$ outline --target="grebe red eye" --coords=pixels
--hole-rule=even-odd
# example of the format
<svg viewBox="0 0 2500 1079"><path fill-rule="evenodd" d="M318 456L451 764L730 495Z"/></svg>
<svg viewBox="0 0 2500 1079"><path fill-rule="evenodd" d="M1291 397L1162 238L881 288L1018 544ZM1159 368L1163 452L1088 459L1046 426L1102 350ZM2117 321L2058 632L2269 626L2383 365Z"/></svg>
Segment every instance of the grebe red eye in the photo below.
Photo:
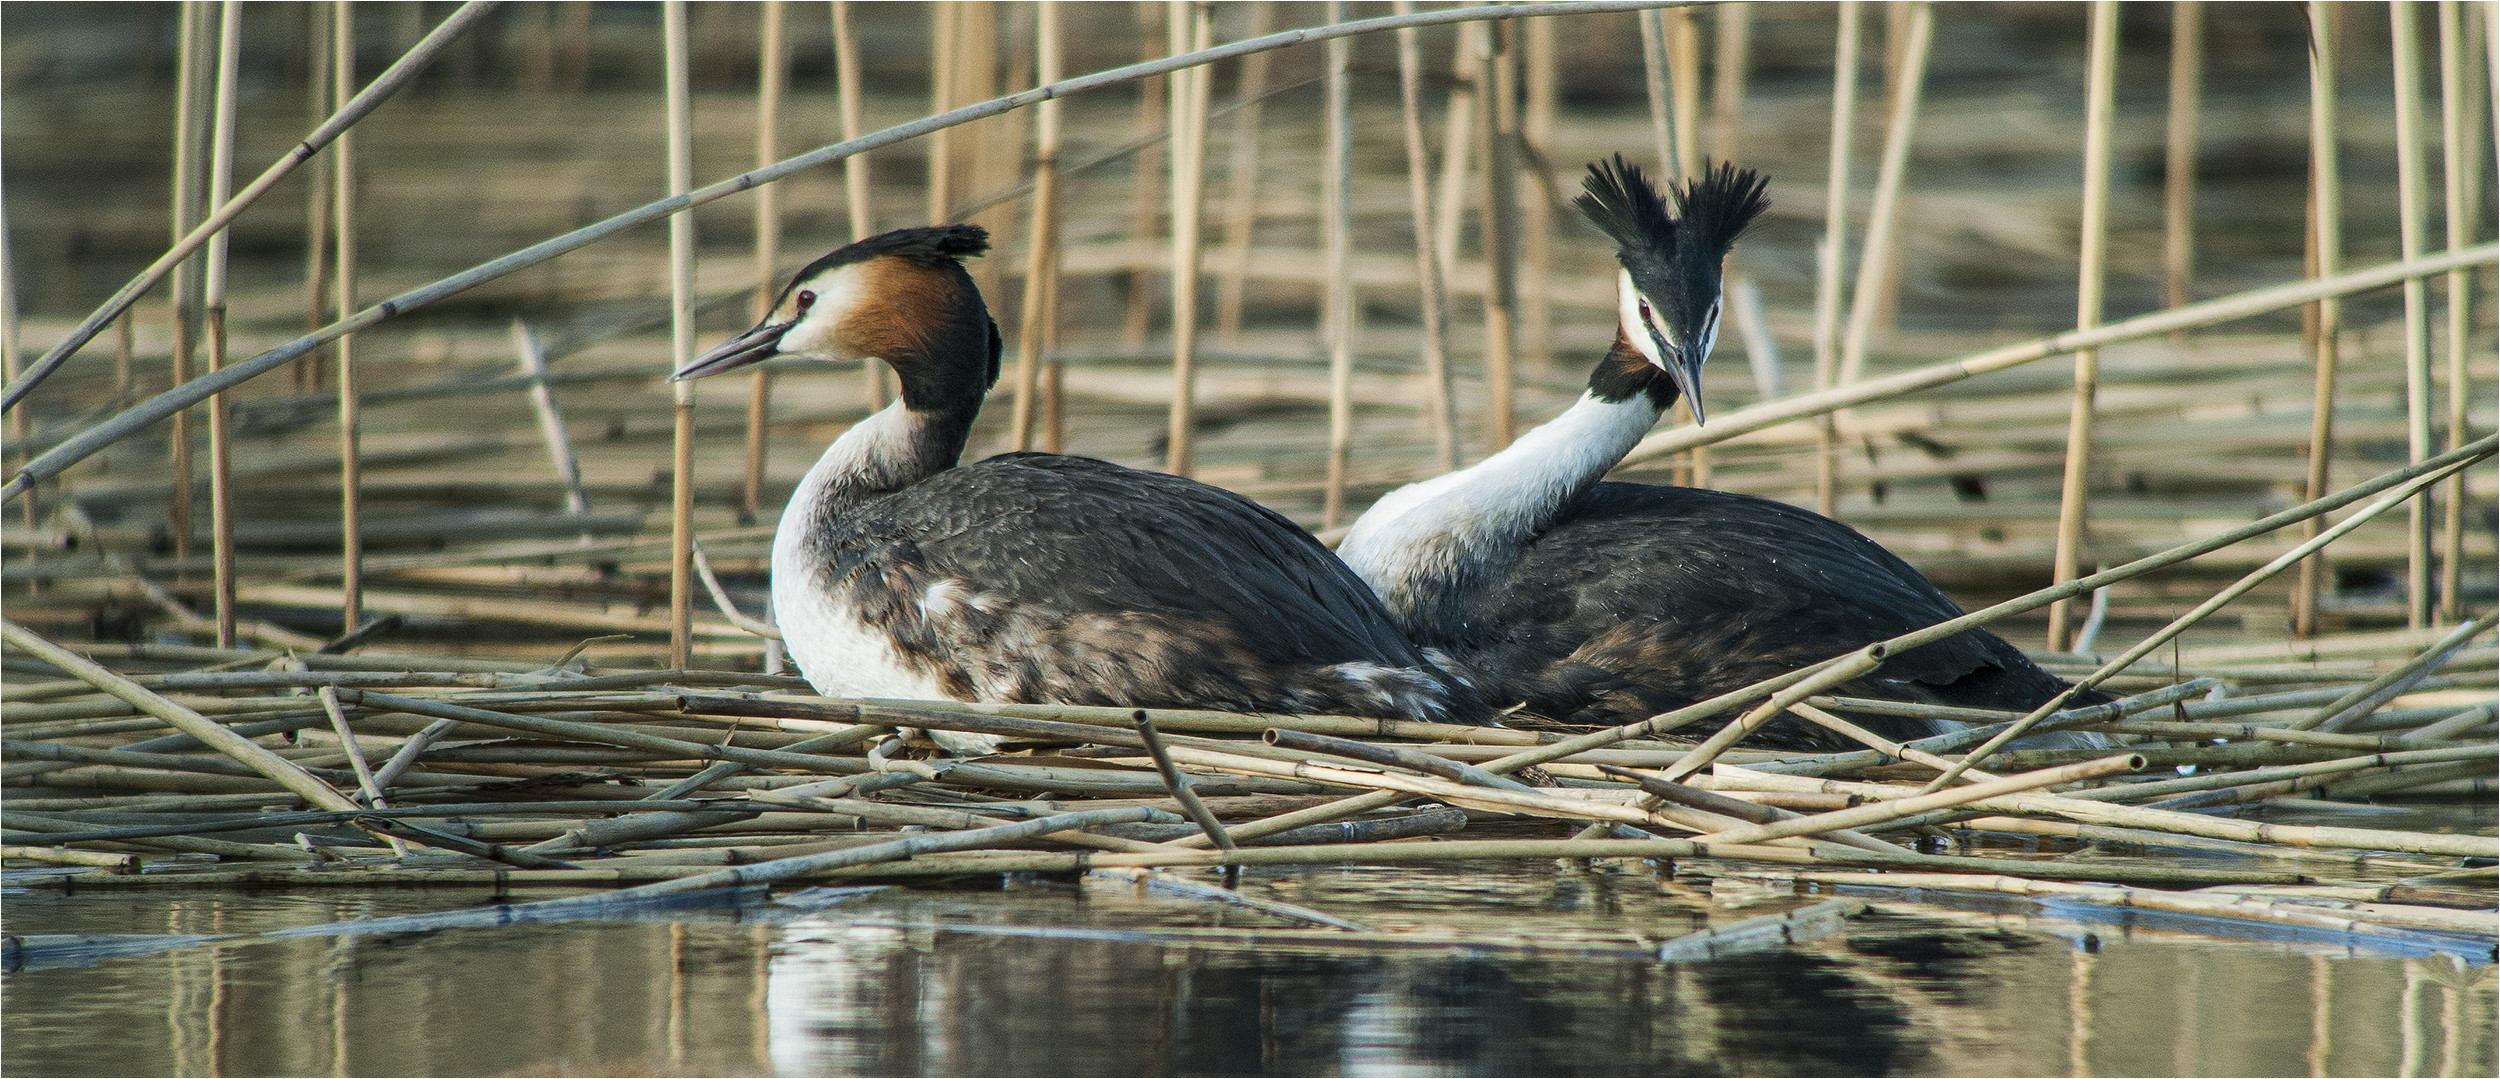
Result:
<svg viewBox="0 0 2500 1079"><path fill-rule="evenodd" d="M815 292L803 290L796 295L796 306L798 311L803 312L809 309L817 298Z"/></svg>

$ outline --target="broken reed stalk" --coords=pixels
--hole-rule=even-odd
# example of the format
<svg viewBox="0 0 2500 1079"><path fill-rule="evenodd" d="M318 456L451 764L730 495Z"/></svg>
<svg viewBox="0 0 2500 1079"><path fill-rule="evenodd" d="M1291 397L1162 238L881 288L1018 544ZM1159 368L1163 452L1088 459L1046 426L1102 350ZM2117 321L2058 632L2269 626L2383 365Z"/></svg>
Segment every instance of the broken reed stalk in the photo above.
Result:
<svg viewBox="0 0 2500 1079"><path fill-rule="evenodd" d="M2419 258L2424 249L2421 112L2417 13L2411 4L2389 5L2393 73L2400 251L2405 259ZM2431 384L2427 282L2417 278L2403 284L2407 458L2416 463L2431 456ZM2408 507L2406 595L2408 627L2420 628L2430 624L2432 596L2429 499Z"/></svg>
<svg viewBox="0 0 2500 1079"><path fill-rule="evenodd" d="M217 646L235 647L235 564L230 419L223 394L208 398L213 583ZM211 205L223 205L230 196L234 148L241 31L241 0L224 0L221 11L208 199ZM214 233L207 246L203 276L203 300L208 342L208 370L213 374L225 366L228 341L226 304L229 233Z"/></svg>
<svg viewBox="0 0 2500 1079"><path fill-rule="evenodd" d="M2310 145L2307 220L2309 270L2312 278L2332 277L2340 270L2341 220L2335 54L2340 10L2323 0L2312 0L2304 6L2309 30ZM2326 295L2309 304L2303 326L2311 332L2310 348L2314 372L2312 425L2308 447L2306 498L2321 498L2330 484L2341 307L2339 298ZM2328 566L2323 556L2304 561L2292 598L2292 633L2304 639L2318 632L2319 600ZM2314 536L2324 522L2314 519L2304 525L2304 538Z"/></svg>
<svg viewBox="0 0 2500 1079"><path fill-rule="evenodd" d="M1203 191L1207 109L1211 81L1204 65L1174 71L1170 84L1173 133L1170 156L1171 179L1173 324L1172 381L1166 471L1187 478L1194 473L1198 290L1201 267ZM1167 31L1171 56L1177 57L1205 50L1211 42L1211 12L1203 5L1186 0L1171 0Z"/></svg>
<svg viewBox="0 0 2500 1079"><path fill-rule="evenodd" d="M2095 0L2091 14L2076 326L2085 332L2101 323L2106 258L2111 129L2114 123L2118 7L2114 0ZM2064 582L2078 575L2084 545L2099 374L2097 349L2081 349L2074 356L2074 386L2066 444L2052 582ZM2050 605L2046 649L2066 651L2072 638L2071 603L2063 601Z"/></svg>
<svg viewBox="0 0 2500 1079"><path fill-rule="evenodd" d="M1035 409L1040 388L1040 359L1046 344L1055 338L1052 300L1058 288L1058 156L1061 148L1060 103L1050 99L1035 108L1035 152L1030 231L1021 307L1010 437L1014 450L1024 451L1033 449ZM1061 11L1058 0L1040 0L1036 15L1037 82L1046 85L1059 81L1062 72Z"/></svg>
<svg viewBox="0 0 2500 1079"><path fill-rule="evenodd" d="M2479 170L2478 149L2467 132L2468 93L2463 73L2472 56L2471 42L2461 31L2460 7L2452 0L2441 0L2438 10L2442 115L2443 180L2447 250L2466 247L2474 226L2474 215L2469 209L2467 169ZM2470 383L2467 364L2467 342L2472 331L2470 273L2461 269L2447 274L2445 297L2447 315L2448 447L2461 446L2468 433ZM2440 498L2443 506L2436 615L2439 622L2452 622L2463 618L2462 573L2466 487L2462 473L2451 480Z"/></svg>
<svg viewBox="0 0 2500 1079"><path fill-rule="evenodd" d="M1326 258L1322 332L1328 348L1330 365L1327 456L1321 528L1336 528L1343 518L1353 421L1352 385L1355 302L1350 270L1352 254L1352 200L1351 39L1337 39L1326 43L1326 119L1320 211ZM1328 0L1326 15L1329 22L1341 21L1344 12L1342 0Z"/></svg>
<svg viewBox="0 0 2500 1079"><path fill-rule="evenodd" d="M1187 818L1199 828L1202 834L1218 848L1226 850L1235 849L1236 845L1213 814L1192 789L1188 780L1178 769L1146 712L1138 709L1134 716L1134 728L1165 786L1184 809Z"/></svg>
<svg viewBox="0 0 2500 1079"><path fill-rule="evenodd" d="M779 158L779 118L787 65L783 39L786 20L783 0L765 0L760 9L759 78L757 97L757 167L765 167ZM744 466L740 506L744 518L752 520L761 516L771 375L765 367L758 367L751 375L747 405ZM756 284L752 309L756 324L768 320L777 295L780 230L780 202L778 185L766 185L757 191L754 212Z"/></svg>
<svg viewBox="0 0 2500 1079"><path fill-rule="evenodd" d="M670 584L670 667L692 666L692 542L694 387L692 381L672 381L672 450ZM666 0L662 11L667 140L665 165L671 197L682 198L692 189L691 104L685 0ZM670 259L672 370L682 369L694 357L694 236L692 215L680 213L669 217Z"/></svg>
<svg viewBox="0 0 2500 1079"><path fill-rule="evenodd" d="M2201 0L2175 0L2172 6L2169 105L2165 158L2163 274L2166 306L2177 307L2190 302L2194 257L2195 163L2199 119L2203 41L2203 13Z"/></svg>
<svg viewBox="0 0 2500 1079"><path fill-rule="evenodd" d="M855 29L851 21L851 0L831 0L831 16L836 68L837 104L844 142L861 139L864 127L864 101ZM847 213L851 240L865 239L876 232L871 196L869 164L865 151L841 159ZM863 393L870 411L885 408L889 395L882 363L871 362L862 364Z"/></svg>
<svg viewBox="0 0 2500 1079"><path fill-rule="evenodd" d="M1842 265L1845 257L1851 145L1854 132L1860 44L1859 0L1840 0L1835 51L1833 100L1828 148L1824 233L1817 249L1814 337L1815 390L1826 393L1836 388L1840 350L1840 306L1842 298ZM1816 509L1826 517L1836 513L1837 483L1837 428L1835 415L1825 412L1817 423Z"/></svg>
<svg viewBox="0 0 2500 1079"><path fill-rule="evenodd" d="M1227 200L1224 225L1223 263L1218 282L1217 333L1227 344L1239 345L1257 214L1261 123L1271 58L1262 52L1243 59L1237 77L1234 123L1227 168ZM1262 36L1273 28L1274 4L1269 0L1251 0L1248 36Z"/></svg>
<svg viewBox="0 0 2500 1079"><path fill-rule="evenodd" d="M1403 130L1408 172L1412 226L1415 239L1426 422L1433 438L1438 471L1447 472L1458 468L1459 454L1448 345L1446 301L1432 213L1429 152L1424 141L1422 114L1421 61L1417 30L1407 28L1396 31L1399 61ZM1393 10L1400 15L1411 13L1411 0L1397 0Z"/></svg>
<svg viewBox="0 0 2500 1079"><path fill-rule="evenodd" d="M363 597L361 405L354 361L354 335L342 334L334 341L340 457L341 613L343 630L363 624ZM352 130L342 129L335 136L332 157L330 208L336 217L330 230L335 242L334 308L342 317L356 309L357 248L354 212L356 171ZM353 10L351 0L335 0L331 30L333 96L345 100L355 79Z"/></svg>

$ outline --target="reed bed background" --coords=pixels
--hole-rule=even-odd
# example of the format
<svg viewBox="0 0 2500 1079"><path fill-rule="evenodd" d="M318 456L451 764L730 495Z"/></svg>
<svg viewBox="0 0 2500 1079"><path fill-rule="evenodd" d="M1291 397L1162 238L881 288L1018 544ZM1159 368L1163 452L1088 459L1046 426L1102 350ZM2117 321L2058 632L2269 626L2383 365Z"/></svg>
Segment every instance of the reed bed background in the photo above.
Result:
<svg viewBox="0 0 2500 1079"><path fill-rule="evenodd" d="M1282 47L1000 104L1020 89L1406 7L1293 4L185 5L7 13L10 499L6 540L8 856L99 869L81 885L495 881L684 889L779 880L1501 857L1659 857L1790 873L1798 887L1980 888L2266 920L2490 958L2491 838L2261 824L2197 811L2290 798L2489 794L2493 780L2493 439L2491 18L2484 5L1537 5ZM1959 716L1988 732L1801 760L1689 737L1731 717L1869 707L1826 692L1871 656L1840 657L1709 706L1608 733L1177 713L810 699L752 631L775 510L820 446L891 392L874 370L772 364L745 386L665 386L673 363L750 319L782 273L855 235L937 219L981 222L997 244L974 272L1014 350L972 453L1047 447L1183 472L1253 495L1328 535L1385 489L1479 458L1568 402L1612 333L1611 252L1566 206L1582 163L1617 151L1672 176L1729 157L1772 175L1773 214L1737 252L1708 427L1664 426L1623 471L1815 505L1873 534L2062 673L2132 695L2124 710ZM1038 756L927 762L896 731L979 730L1046 747ZM2015 720L2136 735L2116 756L2002 749ZM1531 819L1523 838L1415 842L1494 817ZM2219 856L2174 867L2095 857L2109 844ZM1968 857L1930 854L1866 833L1965 839Z"/></svg>

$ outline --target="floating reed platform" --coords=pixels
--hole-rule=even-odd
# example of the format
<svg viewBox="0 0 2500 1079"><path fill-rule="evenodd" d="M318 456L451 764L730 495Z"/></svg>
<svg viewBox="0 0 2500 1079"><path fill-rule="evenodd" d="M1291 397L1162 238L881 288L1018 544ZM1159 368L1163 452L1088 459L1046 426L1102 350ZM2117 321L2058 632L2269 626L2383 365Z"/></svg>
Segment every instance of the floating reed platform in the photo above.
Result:
<svg viewBox="0 0 2500 1079"><path fill-rule="evenodd" d="M1351 16L1332 30L1320 5L832 5L464 5L439 24L339 5L133 7L76 16L148 22L112 77L79 73L71 31L12 13L12 48L59 58L55 80L9 85L8 509L0 560L8 616L0 706L0 855L65 887L605 886L611 903L756 884L1108 873L1241 903L1187 870L1496 859L1628 858L1882 901L1972 891L2263 923L2492 960L2498 841L2488 835L2271 823L2267 810L2325 799L2491 799L2495 777L2493 348L2488 69L2487 8L2036 6L1974 8L1579 3ZM774 509L821 446L891 393L874 371L771 365L739 394L662 385L683 350L748 322L761 287L842 240L908 222L973 219L999 239L977 277L1014 348L972 454L1040 446L1194 473L1331 533L1384 490L1479 457L1568 403L1612 331L1611 252L1567 208L1579 163L1621 151L1672 175L1732 156L1772 175L1773 214L1738 248L1707 427L1666 427L1621 472L1812 504L1877 537L1955 593L1987 623L2122 702L2023 717L1834 698L1819 687L1875 656L1850 655L1627 728L1594 731L1072 707L826 699L776 673L756 623ZM1888 710L1969 724L1945 737L1814 756L1753 750L1731 734L1770 718ZM2011 727L2118 735L2108 753L2013 748ZM1013 751L970 761L930 756L927 729L1002 736ZM1811 931L1860 909L1843 902L1733 932L1728 941ZM1297 932L1365 933L1320 912L1264 903ZM2057 58L2014 81L1995 65L2010 52Z"/></svg>

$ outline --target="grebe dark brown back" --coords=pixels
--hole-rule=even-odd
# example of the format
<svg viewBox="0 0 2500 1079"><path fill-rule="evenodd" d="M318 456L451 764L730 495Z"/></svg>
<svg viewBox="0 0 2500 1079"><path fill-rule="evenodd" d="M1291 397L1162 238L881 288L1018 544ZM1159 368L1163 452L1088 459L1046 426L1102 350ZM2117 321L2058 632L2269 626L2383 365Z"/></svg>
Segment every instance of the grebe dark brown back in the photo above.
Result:
<svg viewBox="0 0 2500 1079"><path fill-rule="evenodd" d="M1768 207L1765 178L1724 164L1675 189L1677 211L1619 154L1611 165L1593 165L1578 207L1618 244L1618 333L1576 405L1477 465L1390 492L1352 526L1338 553L1379 594L1412 641L1452 655L1496 707L1522 702L1535 714L1577 722L1621 724L1657 714L1962 614L1951 600L1901 559L1842 523L1783 503L1713 490L1601 481L1680 395L1702 416L1698 374L1716 339L1724 258L1740 234ZM1894 657L1849 690L1858 695L2004 709L2031 709L2066 687L2000 638L1975 629ZM1782 717L1756 736L1763 743L1820 748L1841 746L1825 729ZM1858 715L1864 725L1897 739L1945 730L1924 721Z"/></svg>
<svg viewBox="0 0 2500 1079"><path fill-rule="evenodd" d="M1017 452L958 466L970 429L999 370L1000 336L960 259L987 250L986 232L971 225L900 229L843 246L799 271L765 321L689 363L675 378L702 378L781 353L821 360L884 360L899 374L900 399L839 437L802 480L782 516L773 550L772 597L790 655L810 683L826 695L1318 712L1468 722L1483 716L1475 697L1405 640L1371 591L1301 527L1237 494L1177 477L1075 456ZM986 751L987 739L939 736L958 752Z"/></svg>

